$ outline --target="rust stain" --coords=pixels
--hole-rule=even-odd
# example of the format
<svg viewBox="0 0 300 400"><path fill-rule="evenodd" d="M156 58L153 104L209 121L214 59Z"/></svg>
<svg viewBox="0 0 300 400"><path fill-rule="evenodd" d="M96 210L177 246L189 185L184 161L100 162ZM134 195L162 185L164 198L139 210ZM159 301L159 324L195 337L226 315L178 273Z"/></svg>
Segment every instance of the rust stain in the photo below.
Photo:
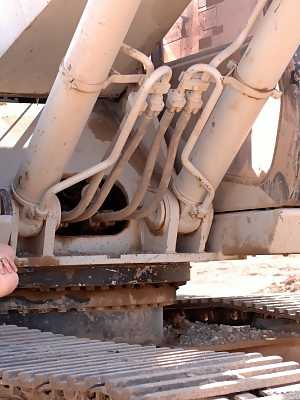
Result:
<svg viewBox="0 0 300 400"><path fill-rule="evenodd" d="M137 279L141 278L144 274L152 274L153 269L152 266L148 265L147 265L145 266L144 266L140 268L138 268L136 272L135 277Z"/></svg>
<svg viewBox="0 0 300 400"><path fill-rule="evenodd" d="M44 256L42 257L35 257L21 258L17 258L15 262L18 267L28 267L26 266L35 267L56 266L57 266L61 265L59 259L54 256Z"/></svg>

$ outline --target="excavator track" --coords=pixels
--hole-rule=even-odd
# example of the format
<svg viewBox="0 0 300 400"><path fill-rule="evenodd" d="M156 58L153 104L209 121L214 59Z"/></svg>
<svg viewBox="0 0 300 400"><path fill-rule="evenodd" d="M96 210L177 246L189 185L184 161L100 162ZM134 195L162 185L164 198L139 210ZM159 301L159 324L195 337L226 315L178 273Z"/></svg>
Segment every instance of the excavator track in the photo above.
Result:
<svg viewBox="0 0 300 400"><path fill-rule="evenodd" d="M177 399L187 400L198 399L228 399L243 400L257 398L269 400L300 399L300 365L296 362L284 362L280 356L265 357L258 353L234 353L163 347L132 345L71 337L10 325L1 325L0 330L0 374L1 378L0 399L53 399L57 400L70 399L100 399L109 398L113 400L148 399L172 400Z"/></svg>
<svg viewBox="0 0 300 400"><path fill-rule="evenodd" d="M253 296L220 297L207 297L187 296L179 297L173 305L165 307L168 309L184 309L213 310L222 309L225 311L232 311L234 310L241 313L252 313L266 317L270 317L276 319L287 319L296 321L300 321L300 293L280 293L276 294Z"/></svg>

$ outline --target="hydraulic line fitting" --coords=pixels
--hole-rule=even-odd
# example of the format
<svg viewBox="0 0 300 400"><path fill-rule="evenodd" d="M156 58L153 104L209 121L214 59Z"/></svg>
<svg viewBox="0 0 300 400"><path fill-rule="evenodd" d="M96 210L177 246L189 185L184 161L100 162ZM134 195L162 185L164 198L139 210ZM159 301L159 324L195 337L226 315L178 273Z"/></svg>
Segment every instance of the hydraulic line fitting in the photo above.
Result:
<svg viewBox="0 0 300 400"><path fill-rule="evenodd" d="M171 112L177 113L181 111L184 107L186 103L186 99L185 94L183 91L179 91L176 89L171 89L168 94L166 105L167 109Z"/></svg>
<svg viewBox="0 0 300 400"><path fill-rule="evenodd" d="M142 115L146 110L149 105L149 110L157 114L158 114L163 110L164 106L163 95L167 94L170 88L169 77L164 77L155 83L149 92L148 96L145 100L139 111L139 115ZM126 105L126 111L129 112L135 103L136 99L138 95L138 91L133 91L128 95L128 99Z"/></svg>

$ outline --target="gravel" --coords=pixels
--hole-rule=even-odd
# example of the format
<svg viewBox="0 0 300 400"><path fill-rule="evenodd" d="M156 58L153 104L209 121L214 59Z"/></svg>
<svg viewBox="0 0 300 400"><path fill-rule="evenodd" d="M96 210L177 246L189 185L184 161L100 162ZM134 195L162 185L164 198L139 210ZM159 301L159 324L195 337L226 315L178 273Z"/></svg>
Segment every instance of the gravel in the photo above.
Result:
<svg viewBox="0 0 300 400"><path fill-rule="evenodd" d="M265 330L254 328L248 325L244 326L232 326L220 324L209 324L197 321L193 323L186 321L186 323L180 328L169 325L165 326L165 338L167 343L175 345L188 346L196 346L205 345L209 346L229 344L244 341L253 341L279 337L285 337L288 335L283 332L275 332L272 330ZM288 336L294 335L289 332Z"/></svg>

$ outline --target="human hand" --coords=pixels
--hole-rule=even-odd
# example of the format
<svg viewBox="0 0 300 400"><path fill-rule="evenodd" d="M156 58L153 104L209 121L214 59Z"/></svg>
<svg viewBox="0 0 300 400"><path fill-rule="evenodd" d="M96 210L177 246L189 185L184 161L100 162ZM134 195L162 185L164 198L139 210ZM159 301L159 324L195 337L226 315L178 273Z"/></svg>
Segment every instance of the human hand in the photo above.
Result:
<svg viewBox="0 0 300 400"><path fill-rule="evenodd" d="M14 253L13 249L9 246L4 244L0 244L0 297L6 296L14 291L18 285L19 280L17 273L17 268L14 261Z"/></svg>
<svg viewBox="0 0 300 400"><path fill-rule="evenodd" d="M1 244L0 245L0 274L4 274L8 273L17 272L17 268L14 262L14 256L13 249L9 246Z"/></svg>

